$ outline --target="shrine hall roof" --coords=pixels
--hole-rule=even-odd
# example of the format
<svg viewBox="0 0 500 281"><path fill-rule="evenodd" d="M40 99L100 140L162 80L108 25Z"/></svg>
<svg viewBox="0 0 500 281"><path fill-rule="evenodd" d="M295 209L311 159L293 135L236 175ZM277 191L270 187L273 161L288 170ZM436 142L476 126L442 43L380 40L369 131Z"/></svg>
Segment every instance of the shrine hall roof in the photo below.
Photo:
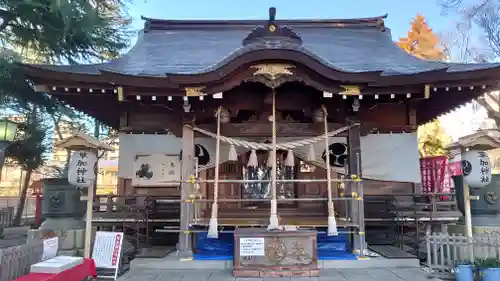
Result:
<svg viewBox="0 0 500 281"><path fill-rule="evenodd" d="M390 30L384 26L383 17L345 20L276 20L276 25L286 27L287 36L263 36L251 41L252 33L259 27L265 26L267 21L263 20L202 20L162 20L145 18L145 27L139 34L137 42L128 53L117 59L103 64L62 66L50 65L32 65L31 67L77 74L99 75L102 71L137 76L165 77L169 74L201 74L213 71L244 55L266 50L274 50L289 51L295 54L304 54L334 70L351 73L380 72L380 76L387 76L411 74L440 70L450 73L486 69L500 66L500 64L461 64L422 60L406 53L393 42Z"/></svg>

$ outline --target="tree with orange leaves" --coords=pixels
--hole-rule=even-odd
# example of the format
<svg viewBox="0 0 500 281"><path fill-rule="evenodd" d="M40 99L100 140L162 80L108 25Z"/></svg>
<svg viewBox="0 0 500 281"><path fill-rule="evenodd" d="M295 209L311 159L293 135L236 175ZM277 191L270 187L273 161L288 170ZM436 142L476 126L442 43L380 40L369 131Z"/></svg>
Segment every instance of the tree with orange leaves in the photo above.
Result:
<svg viewBox="0 0 500 281"><path fill-rule="evenodd" d="M399 39L396 43L398 46L408 53L421 59L434 60L443 60L446 58L446 54L440 44L440 39L427 24L424 17L418 13L411 23L411 29L408 33L408 37ZM445 134L438 119L437 119L423 125L418 128L419 153L421 157L443 155L445 151L445 147L450 141L450 137Z"/></svg>
<svg viewBox="0 0 500 281"><path fill-rule="evenodd" d="M446 55L440 43L440 39L427 24L424 16L417 14L411 24L411 29L406 38L401 38L396 43L400 48L412 55L422 59L433 60L442 60L446 59Z"/></svg>

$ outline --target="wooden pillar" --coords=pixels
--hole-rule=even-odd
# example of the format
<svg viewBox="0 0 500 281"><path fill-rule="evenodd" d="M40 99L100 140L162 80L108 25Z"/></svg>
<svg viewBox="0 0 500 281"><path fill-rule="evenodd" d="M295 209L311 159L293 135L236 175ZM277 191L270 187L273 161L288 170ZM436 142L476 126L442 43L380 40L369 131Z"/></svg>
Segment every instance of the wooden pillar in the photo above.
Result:
<svg viewBox="0 0 500 281"><path fill-rule="evenodd" d="M348 156L349 154L348 167L349 177L350 179L353 175L362 179L361 154L361 146L360 142L361 132L360 133L361 128L360 124L354 121L349 121L350 125L354 125L348 131ZM349 206L352 222L358 225L359 229L358 234L354 236L353 247L355 252L359 252L362 257L365 251L365 236L364 213L364 200L352 200L349 202ZM349 190L351 192L355 191L359 197L363 198L363 187L362 182L351 182Z"/></svg>
<svg viewBox="0 0 500 281"><path fill-rule="evenodd" d="M194 184L182 182L181 187L181 196L182 202L181 202L180 225L181 232L179 234L178 252L179 256L186 257L192 256L192 238L189 232L188 233L189 226L194 217L194 207L192 203L186 202L186 200L190 199L190 195L194 193ZM182 181L189 180L191 176L193 176L195 171L194 144L194 132L191 127L185 124L182 130L182 150L181 173L181 177Z"/></svg>

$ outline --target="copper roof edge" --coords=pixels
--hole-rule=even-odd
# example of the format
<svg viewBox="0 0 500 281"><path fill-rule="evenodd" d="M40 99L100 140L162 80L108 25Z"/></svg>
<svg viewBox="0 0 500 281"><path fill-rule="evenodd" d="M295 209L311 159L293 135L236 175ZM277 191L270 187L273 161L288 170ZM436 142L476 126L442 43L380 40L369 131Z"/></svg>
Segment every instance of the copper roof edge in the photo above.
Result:
<svg viewBox="0 0 500 281"><path fill-rule="evenodd" d="M250 27L266 24L269 21L265 19L245 20L238 20L232 19L228 20L216 19L187 19L177 20L152 18L141 16L141 20L145 20L145 27L149 27L151 29L173 29L178 28L180 29L188 27L213 28L227 28ZM388 14L380 16L363 18L341 19L290 19L276 20L276 23L286 25L291 27L295 26L308 27L319 27L336 26L344 24L346 25L367 26L367 27L375 25L380 26L384 25L383 21L387 18Z"/></svg>

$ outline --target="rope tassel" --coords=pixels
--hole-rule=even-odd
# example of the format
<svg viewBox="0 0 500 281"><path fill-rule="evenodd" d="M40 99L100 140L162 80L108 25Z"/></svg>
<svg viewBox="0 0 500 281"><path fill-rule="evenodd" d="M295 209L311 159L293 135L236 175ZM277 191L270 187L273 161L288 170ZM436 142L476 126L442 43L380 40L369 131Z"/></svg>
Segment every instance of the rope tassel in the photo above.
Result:
<svg viewBox="0 0 500 281"><path fill-rule="evenodd" d="M336 224L335 212L333 211L334 207L333 206L333 202L328 202L328 214L329 212L328 221L328 226L327 235L330 236L336 236L338 235L337 222Z"/></svg>
<svg viewBox="0 0 500 281"><path fill-rule="evenodd" d="M294 162L294 155L292 150L290 150L292 149L288 150L286 159L285 160L285 165L291 167L293 167L295 165Z"/></svg>
<svg viewBox="0 0 500 281"><path fill-rule="evenodd" d="M228 161L237 161L238 159L238 157L236 149L234 145L232 144L231 143L229 150Z"/></svg>
<svg viewBox="0 0 500 281"><path fill-rule="evenodd" d="M316 161L316 153L314 147L314 145L310 144L312 145L309 145L307 160L308 161L312 161L310 162Z"/></svg>
<svg viewBox="0 0 500 281"><path fill-rule="evenodd" d="M250 155L247 166L250 167L257 167L258 165L258 161L257 157L256 152L253 148Z"/></svg>
<svg viewBox="0 0 500 281"><path fill-rule="evenodd" d="M218 238L218 205L217 203L213 203L212 205L212 209L211 216L209 223L209 227L207 235L208 238Z"/></svg>

